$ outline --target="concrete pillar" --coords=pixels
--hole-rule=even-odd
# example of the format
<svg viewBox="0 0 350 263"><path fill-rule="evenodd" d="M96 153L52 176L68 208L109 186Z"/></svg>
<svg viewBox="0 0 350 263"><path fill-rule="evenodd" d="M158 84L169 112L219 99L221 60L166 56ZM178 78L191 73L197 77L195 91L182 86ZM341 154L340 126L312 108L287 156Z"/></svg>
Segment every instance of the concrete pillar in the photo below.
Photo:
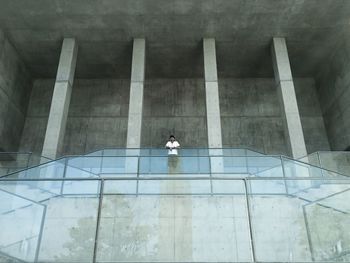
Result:
<svg viewBox="0 0 350 263"><path fill-rule="evenodd" d="M219 98L218 84L217 67L216 54L215 43L215 39L203 39L204 67L205 79L206 101L207 126L208 138L208 145L210 158L211 168L211 173L221 173L223 170L222 143L221 120Z"/></svg>
<svg viewBox="0 0 350 263"><path fill-rule="evenodd" d="M288 54L285 38L273 38L272 50L273 64L275 79L278 91L278 94L283 115L285 128L284 129L290 153L293 158L299 158L307 155L306 147L302 128L293 81Z"/></svg>
<svg viewBox="0 0 350 263"><path fill-rule="evenodd" d="M208 148L222 148L222 144L221 123L220 114L219 95L218 86L217 67L216 60L215 39L203 39L204 65L205 80L206 100L207 125L208 135Z"/></svg>
<svg viewBox="0 0 350 263"><path fill-rule="evenodd" d="M145 73L145 39L134 39L133 46L132 64L131 75L130 93L129 108L128 122L127 139L127 148L140 148L141 144L142 113L143 107L143 96Z"/></svg>
<svg viewBox="0 0 350 263"><path fill-rule="evenodd" d="M54 89L47 126L43 148L41 155L52 159L56 159L60 153L62 148L66 125L74 77L78 48L75 39L69 38L65 38L63 41L57 74Z"/></svg>

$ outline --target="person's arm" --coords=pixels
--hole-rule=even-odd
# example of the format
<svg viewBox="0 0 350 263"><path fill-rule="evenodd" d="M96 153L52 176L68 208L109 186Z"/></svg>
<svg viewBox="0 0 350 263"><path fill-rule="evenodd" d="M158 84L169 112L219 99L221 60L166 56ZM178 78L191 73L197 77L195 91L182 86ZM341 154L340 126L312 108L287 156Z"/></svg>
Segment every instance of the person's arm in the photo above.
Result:
<svg viewBox="0 0 350 263"><path fill-rule="evenodd" d="M167 142L165 146L166 149L171 149L169 142Z"/></svg>
<svg viewBox="0 0 350 263"><path fill-rule="evenodd" d="M173 148L179 149L180 148L180 144L176 141L175 147Z"/></svg>

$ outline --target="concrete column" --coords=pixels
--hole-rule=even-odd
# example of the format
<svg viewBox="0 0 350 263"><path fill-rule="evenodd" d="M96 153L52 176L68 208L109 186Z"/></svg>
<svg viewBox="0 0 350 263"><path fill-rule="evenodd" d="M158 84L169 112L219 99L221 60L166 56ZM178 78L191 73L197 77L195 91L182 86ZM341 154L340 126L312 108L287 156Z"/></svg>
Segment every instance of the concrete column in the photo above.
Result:
<svg viewBox="0 0 350 263"><path fill-rule="evenodd" d="M273 38L272 50L273 64L275 79L278 91L278 94L283 115L285 128L284 129L290 153L293 158L299 158L307 155L307 152L304 137L301 123L293 81L288 54L285 38Z"/></svg>
<svg viewBox="0 0 350 263"><path fill-rule="evenodd" d="M127 148L140 148L141 144L142 113L143 107L143 96L145 73L145 39L134 39L133 46L132 64L131 75L130 95L129 106L128 124L127 137Z"/></svg>
<svg viewBox="0 0 350 263"><path fill-rule="evenodd" d="M62 148L66 125L74 77L78 48L75 39L69 38L65 38L63 41L57 74L54 89L47 126L43 148L42 155L49 158L56 159L60 153Z"/></svg>
<svg viewBox="0 0 350 263"><path fill-rule="evenodd" d="M203 39L204 65L205 79L206 101L207 124L208 136L208 148L222 148L222 144L221 121L220 116L219 93L218 88L217 65L216 60L215 39Z"/></svg>
<svg viewBox="0 0 350 263"><path fill-rule="evenodd" d="M216 52L215 43L215 39L203 39L204 67L205 79L206 101L207 126L208 138L208 145L210 158L211 168L211 173L220 173L223 171L222 144L221 120L219 100L218 82L217 69Z"/></svg>

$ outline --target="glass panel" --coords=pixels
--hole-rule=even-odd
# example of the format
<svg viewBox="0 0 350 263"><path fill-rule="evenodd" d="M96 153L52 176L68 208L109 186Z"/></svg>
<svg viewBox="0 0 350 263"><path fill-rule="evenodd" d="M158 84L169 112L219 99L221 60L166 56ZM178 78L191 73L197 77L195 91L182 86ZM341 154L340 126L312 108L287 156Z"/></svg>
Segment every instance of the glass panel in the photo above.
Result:
<svg viewBox="0 0 350 263"><path fill-rule="evenodd" d="M64 170L65 165L63 160L56 160L58 161L54 161L37 166L12 174L5 178L16 179L14 178L27 179L50 178L62 178L64 173L65 168Z"/></svg>
<svg viewBox="0 0 350 263"><path fill-rule="evenodd" d="M143 174L179 174L194 174L203 173L207 174L210 172L209 163L209 157L186 157L176 156L170 157L167 156L163 157L140 157L140 173Z"/></svg>
<svg viewBox="0 0 350 263"><path fill-rule="evenodd" d="M240 149L228 148L224 148L226 149L222 149L223 155L224 156L237 156L242 157L247 155L247 150L245 149Z"/></svg>
<svg viewBox="0 0 350 263"><path fill-rule="evenodd" d="M211 157L212 171L219 172L221 171L217 169L215 169L215 165L212 164L223 162L221 161L223 160L224 165L223 172L228 173L248 174L247 173L247 157L243 156L244 157Z"/></svg>
<svg viewBox="0 0 350 263"><path fill-rule="evenodd" d="M105 150L101 150L99 151L94 152L90 153L84 155L87 156L92 156L96 157L99 156L103 156L103 154Z"/></svg>
<svg viewBox="0 0 350 263"><path fill-rule="evenodd" d="M163 148L159 149L153 148L155 149L149 149L149 156L167 156L168 154L168 150Z"/></svg>
<svg viewBox="0 0 350 263"><path fill-rule="evenodd" d="M349 175L350 177L350 153L348 152L321 152L319 153L320 163L323 168L324 168L341 173L342 174Z"/></svg>
<svg viewBox="0 0 350 263"><path fill-rule="evenodd" d="M100 173L102 169L102 158L98 156L97 157L91 156L84 156L82 157L73 157L67 158L67 166L66 176L69 177L86 177L87 173L86 172L92 173L96 175Z"/></svg>
<svg viewBox="0 0 350 263"><path fill-rule="evenodd" d="M316 261L340 261L344 262L349 260L350 242L350 206L348 201L350 197L350 186L349 181L336 180L323 180L312 183L318 186L304 191L302 198L309 201L304 208L305 220L307 224L309 236L309 242L311 249L312 258ZM300 192L295 195L300 196Z"/></svg>
<svg viewBox="0 0 350 263"><path fill-rule="evenodd" d="M97 219L97 212L99 200L99 181L64 181L59 180L51 185L47 183L33 180L28 188L28 181L7 182L2 181L0 187L0 221L2 226L7 226L2 228L0 238L0 250L15 257L33 262L35 253L40 240L39 262L92 262L95 235ZM47 187L46 191L53 193L57 192L56 186L63 186L63 190L53 196L40 196L42 189L36 186L42 183ZM36 197L35 201L28 199L29 196Z"/></svg>
<svg viewBox="0 0 350 263"><path fill-rule="evenodd" d="M265 156L265 154L255 151L246 149L248 150L246 150L246 155L249 156Z"/></svg>
<svg viewBox="0 0 350 263"><path fill-rule="evenodd" d="M286 177L310 177L319 178L323 177L327 178L332 177L343 177L342 175L335 172L333 172L329 170L325 170L321 168L301 162L290 159L284 158L283 156L283 162L285 174Z"/></svg>
<svg viewBox="0 0 350 263"><path fill-rule="evenodd" d="M39 241L45 208L43 205L22 197L21 196L11 192L11 190L7 191L3 190L5 182L0 184L0 223L1 227L0 244L0 252L15 258L33 263L39 243Z"/></svg>
<svg viewBox="0 0 350 263"><path fill-rule="evenodd" d="M347 258L350 247L350 234L348 230L350 226L350 208L348 200L350 196L350 185L348 181L336 180L300 180L287 180L288 184L292 184L293 188L287 187L285 193L280 186L284 182L280 180L250 180L249 194L254 242L257 261L281 262L342 261ZM270 191L274 183L276 190ZM270 188L265 187L269 184Z"/></svg>
<svg viewBox="0 0 350 263"><path fill-rule="evenodd" d="M110 157L103 157L102 162L102 166L101 173L102 173L106 176L113 176L113 174L128 174L133 173L131 174L136 174L138 169L138 157L114 157L108 156Z"/></svg>
<svg viewBox="0 0 350 263"><path fill-rule="evenodd" d="M280 157L259 156L255 157L253 156L235 157L211 157L212 169L213 172L213 163L219 163L219 160L223 158L224 165L223 169L224 173L232 173L243 174L245 177L247 173L258 176L263 177L283 177L283 171Z"/></svg>
<svg viewBox="0 0 350 263"><path fill-rule="evenodd" d="M22 197L22 198L26 198L37 202L59 195L60 184L54 181L38 181L32 180L34 181L12 181L2 182L1 187L2 190L7 191Z"/></svg>
<svg viewBox="0 0 350 263"><path fill-rule="evenodd" d="M28 167L30 160L31 154L29 153L7 153L4 152L0 153L0 177L19 170L22 170Z"/></svg>
<svg viewBox="0 0 350 263"><path fill-rule="evenodd" d="M278 155L278 157L263 156L260 156L256 157L247 157L248 172L251 174L256 174L256 173L260 174L257 176L268 177L283 177L283 171L281 163L281 159Z"/></svg>
<svg viewBox="0 0 350 263"><path fill-rule="evenodd" d="M308 165L307 163L300 162L290 159L284 158L283 156L283 162L285 174L286 177L322 177L322 173L321 169L315 166Z"/></svg>
<svg viewBox="0 0 350 263"><path fill-rule="evenodd" d="M315 166L320 167L319 158L318 152L311 154L307 156L303 157L299 159L298 160L302 162L311 164Z"/></svg>
<svg viewBox="0 0 350 263"><path fill-rule="evenodd" d="M303 207L307 202L296 197L292 197L285 193L283 180L273 180L254 180L250 181L249 193L251 212L251 216L256 257L256 261L279 262L311 261L311 257L307 235L307 231L304 220Z"/></svg>
<svg viewBox="0 0 350 263"><path fill-rule="evenodd" d="M63 194L44 202L47 208L40 252L39 261L44 262L92 262L95 235L96 229L98 205L99 181L64 181L64 187Z"/></svg>
<svg viewBox="0 0 350 263"><path fill-rule="evenodd" d="M109 194L104 196L99 233L97 256L97 262L247 262L251 261L251 249L249 239L249 232L246 203L242 181L232 182L233 189L226 195L158 195L160 188L153 188L154 195L117 195ZM158 186L170 184L175 182L157 181ZM108 184L116 182L106 181L105 189L109 189ZM186 184L186 181L182 180L178 184Z"/></svg>

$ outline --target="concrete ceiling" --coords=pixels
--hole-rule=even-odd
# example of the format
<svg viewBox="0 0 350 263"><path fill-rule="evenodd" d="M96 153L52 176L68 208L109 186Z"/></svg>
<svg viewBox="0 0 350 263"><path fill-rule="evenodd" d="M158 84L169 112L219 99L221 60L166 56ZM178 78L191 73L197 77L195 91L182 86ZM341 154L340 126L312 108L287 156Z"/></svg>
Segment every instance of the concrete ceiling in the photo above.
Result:
<svg viewBox="0 0 350 263"><path fill-rule="evenodd" d="M63 37L74 37L78 40L79 46L77 77L129 77L133 37L145 37L147 41L147 77L203 77L203 60L201 38L206 37L214 37L217 41L217 54L219 77L265 77L272 76L272 70L269 46L273 36L286 37L294 76L311 76L315 74L320 63L327 63L327 57L342 39L348 36L347 32L350 25L350 0L344 0L49 0L0 0L0 27L7 35L35 77L54 77L58 62L60 48Z"/></svg>

